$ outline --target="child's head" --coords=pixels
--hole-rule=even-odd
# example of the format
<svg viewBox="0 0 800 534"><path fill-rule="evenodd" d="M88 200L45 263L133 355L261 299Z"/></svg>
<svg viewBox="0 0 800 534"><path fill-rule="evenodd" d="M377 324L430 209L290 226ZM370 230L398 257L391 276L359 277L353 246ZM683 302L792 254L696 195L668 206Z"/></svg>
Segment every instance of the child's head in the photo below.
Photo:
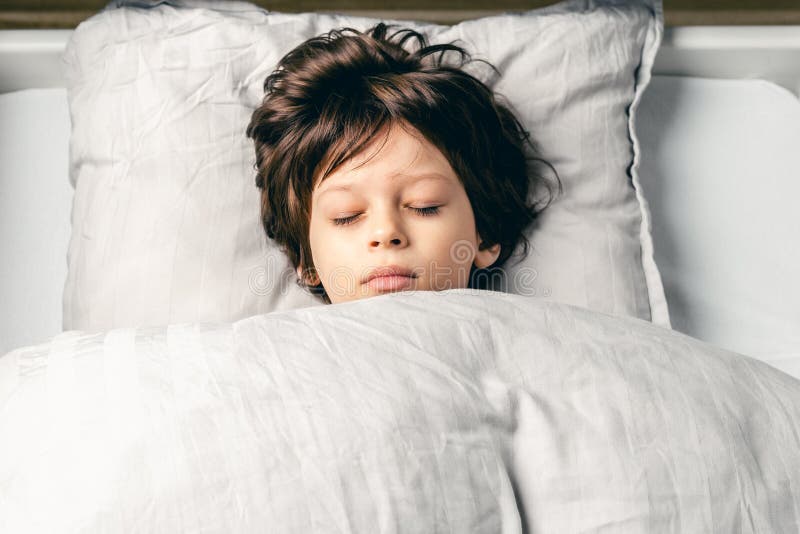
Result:
<svg viewBox="0 0 800 534"><path fill-rule="evenodd" d="M453 44L427 46L424 36L407 28L387 36L388 26L380 24L364 33L347 28L310 39L287 54L265 82L265 98L253 115L246 134L255 140L258 187L262 189L261 210L264 229L287 253L303 284L329 302L340 302L403 289L438 290L462 287L481 287L481 274L503 265L519 243L528 248L524 232L540 211L527 199L542 179L530 172L528 161L522 147L530 138L507 106L500 103L485 84L460 69L471 56ZM442 61L447 50L459 53L460 65L450 66ZM419 45L416 51L405 50L404 43L415 38Z"/></svg>

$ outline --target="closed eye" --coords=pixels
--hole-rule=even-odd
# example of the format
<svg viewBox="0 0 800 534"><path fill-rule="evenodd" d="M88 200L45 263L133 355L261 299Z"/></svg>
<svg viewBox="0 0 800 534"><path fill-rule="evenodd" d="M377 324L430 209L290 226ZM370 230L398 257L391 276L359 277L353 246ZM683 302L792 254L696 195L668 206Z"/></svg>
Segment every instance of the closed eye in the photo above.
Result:
<svg viewBox="0 0 800 534"><path fill-rule="evenodd" d="M413 211L422 216L431 216L437 214L440 206L431 206L429 207L421 207L423 208L410 207ZM343 226L351 224L358 218L359 214L354 215L345 217L331 219L336 226L337 225Z"/></svg>
<svg viewBox="0 0 800 534"><path fill-rule="evenodd" d="M433 206L429 207L418 208L412 207L413 210L420 215L425 216L429 216L438 213L439 206Z"/></svg>
<svg viewBox="0 0 800 534"><path fill-rule="evenodd" d="M336 225L346 225L350 224L355 221L355 220L358 216L358 214L351 216L333 219L333 223Z"/></svg>

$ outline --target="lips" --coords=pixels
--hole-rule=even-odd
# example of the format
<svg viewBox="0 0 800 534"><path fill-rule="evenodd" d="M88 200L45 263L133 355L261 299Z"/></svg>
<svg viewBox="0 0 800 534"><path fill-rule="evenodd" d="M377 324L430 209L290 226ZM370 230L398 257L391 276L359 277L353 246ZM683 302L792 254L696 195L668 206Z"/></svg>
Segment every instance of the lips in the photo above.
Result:
<svg viewBox="0 0 800 534"><path fill-rule="evenodd" d="M416 278L416 275L409 269L395 265L390 265L388 266L383 266L372 269L363 281L363 283L368 283L372 280L385 277L399 277Z"/></svg>

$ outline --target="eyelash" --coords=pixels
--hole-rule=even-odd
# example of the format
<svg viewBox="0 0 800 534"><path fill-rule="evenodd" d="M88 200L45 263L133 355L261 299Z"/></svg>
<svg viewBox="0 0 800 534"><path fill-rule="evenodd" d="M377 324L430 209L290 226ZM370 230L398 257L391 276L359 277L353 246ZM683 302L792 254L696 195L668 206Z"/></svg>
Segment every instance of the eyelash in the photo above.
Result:
<svg viewBox="0 0 800 534"><path fill-rule="evenodd" d="M431 207L416 208L412 207L411 209L421 216L430 216L434 215L438 213L439 206L429 206ZM355 221L359 214L341 218L332 219L335 225L348 225Z"/></svg>

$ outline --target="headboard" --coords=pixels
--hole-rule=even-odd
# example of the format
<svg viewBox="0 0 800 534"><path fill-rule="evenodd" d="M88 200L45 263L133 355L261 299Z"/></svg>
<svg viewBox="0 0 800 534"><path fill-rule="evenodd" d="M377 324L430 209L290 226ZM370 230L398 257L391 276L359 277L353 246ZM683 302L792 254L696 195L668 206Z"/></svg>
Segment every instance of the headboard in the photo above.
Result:
<svg viewBox="0 0 800 534"><path fill-rule="evenodd" d="M381 18L412 20L422 20L448 24L498 13L533 9L556 3L552 0L398 0L390 2L383 0L249 0L269 10L288 12L330 11ZM779 25L800 24L800 3L796 0L670 0L664 5L665 26L710 25ZM81 22L111 2L104 0L0 0L0 29L73 29Z"/></svg>

